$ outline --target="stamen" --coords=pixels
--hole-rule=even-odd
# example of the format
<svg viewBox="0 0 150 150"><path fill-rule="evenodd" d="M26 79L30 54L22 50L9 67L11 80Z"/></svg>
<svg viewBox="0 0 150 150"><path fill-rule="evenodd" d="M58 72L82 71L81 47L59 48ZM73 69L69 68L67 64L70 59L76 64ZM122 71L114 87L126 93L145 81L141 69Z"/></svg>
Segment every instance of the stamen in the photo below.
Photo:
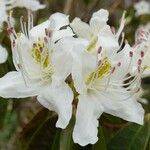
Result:
<svg viewBox="0 0 150 150"><path fill-rule="evenodd" d="M111 73L113 74L116 69L116 67L113 67Z"/></svg>
<svg viewBox="0 0 150 150"><path fill-rule="evenodd" d="M120 51L121 46L122 47L124 40L125 35L124 32L120 35L122 35L121 40L119 47L118 51L119 49Z"/></svg>
<svg viewBox="0 0 150 150"><path fill-rule="evenodd" d="M47 45L48 41L47 37L44 37L44 41Z"/></svg>
<svg viewBox="0 0 150 150"><path fill-rule="evenodd" d="M112 26L111 29L112 33L115 34L116 34L116 30L114 26Z"/></svg>
<svg viewBox="0 0 150 150"><path fill-rule="evenodd" d="M117 40L119 40L119 38L124 27L126 19L125 21L125 17L126 11L124 11L122 16L120 26L116 35Z"/></svg>
<svg viewBox="0 0 150 150"><path fill-rule="evenodd" d="M17 64L18 68L21 70L22 67L21 64Z"/></svg>
<svg viewBox="0 0 150 150"><path fill-rule="evenodd" d="M23 24L23 16L21 16L20 19L21 30L24 35L25 33L25 32Z"/></svg>
<svg viewBox="0 0 150 150"><path fill-rule="evenodd" d="M102 47L100 46L97 51L99 55L101 53L102 49Z"/></svg>
<svg viewBox="0 0 150 150"><path fill-rule="evenodd" d="M7 17L8 29L7 30L10 36L11 40L14 39L18 38L17 37L17 35L14 29L12 21L12 11L10 11L9 14L8 19Z"/></svg>
<svg viewBox="0 0 150 150"><path fill-rule="evenodd" d="M29 38L27 29L26 22L23 22L24 29L26 37L28 37Z"/></svg>
<svg viewBox="0 0 150 150"><path fill-rule="evenodd" d="M45 33L47 37L48 35L48 30L49 29L45 28Z"/></svg>
<svg viewBox="0 0 150 150"><path fill-rule="evenodd" d="M129 53L129 57L133 58L131 57L133 57L133 52L131 50Z"/></svg>
<svg viewBox="0 0 150 150"><path fill-rule="evenodd" d="M121 62L118 62L117 66L120 67L121 66Z"/></svg>
<svg viewBox="0 0 150 150"><path fill-rule="evenodd" d="M31 10L28 10L28 34L29 32L33 27L33 19Z"/></svg>
<svg viewBox="0 0 150 150"><path fill-rule="evenodd" d="M100 59L98 62L98 66L100 66L102 61Z"/></svg>
<svg viewBox="0 0 150 150"><path fill-rule="evenodd" d="M12 43L13 47L15 47L16 43L14 39Z"/></svg>
<svg viewBox="0 0 150 150"><path fill-rule="evenodd" d="M48 37L51 38L53 34L53 31L52 30L48 30Z"/></svg>
<svg viewBox="0 0 150 150"><path fill-rule="evenodd" d="M138 66L141 66L142 62L142 60L140 58L138 61Z"/></svg>
<svg viewBox="0 0 150 150"><path fill-rule="evenodd" d="M144 51L141 51L141 58L145 57L144 56Z"/></svg>

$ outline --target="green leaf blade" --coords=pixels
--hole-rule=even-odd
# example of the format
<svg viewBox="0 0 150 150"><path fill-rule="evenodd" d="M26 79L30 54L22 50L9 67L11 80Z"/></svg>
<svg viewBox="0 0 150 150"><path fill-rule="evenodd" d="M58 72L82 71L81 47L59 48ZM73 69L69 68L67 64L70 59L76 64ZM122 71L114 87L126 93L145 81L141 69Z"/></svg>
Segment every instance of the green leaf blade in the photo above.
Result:
<svg viewBox="0 0 150 150"><path fill-rule="evenodd" d="M147 120L143 126L137 124L131 123L130 123L126 126L120 130L118 132L110 141L108 144L108 150L146 150L148 143L150 139L150 124Z"/></svg>

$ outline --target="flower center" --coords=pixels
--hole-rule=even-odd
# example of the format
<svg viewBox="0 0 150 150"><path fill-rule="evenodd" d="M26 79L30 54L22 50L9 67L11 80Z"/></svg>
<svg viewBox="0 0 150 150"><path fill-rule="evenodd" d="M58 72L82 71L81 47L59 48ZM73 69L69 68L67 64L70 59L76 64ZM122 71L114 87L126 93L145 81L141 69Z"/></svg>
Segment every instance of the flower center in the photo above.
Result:
<svg viewBox="0 0 150 150"><path fill-rule="evenodd" d="M36 62L41 64L41 67L45 68L48 67L49 63L49 53L48 49L45 45L44 42L39 40L38 42L33 44L32 55L32 56L35 60Z"/></svg>
<svg viewBox="0 0 150 150"><path fill-rule="evenodd" d="M51 63L50 51L49 50L46 46L44 42L41 40L37 40L39 41L33 44L32 52L32 56L37 63L41 66L42 76L43 79L47 79L51 78L52 74L53 76L54 70L54 69Z"/></svg>
<svg viewBox="0 0 150 150"><path fill-rule="evenodd" d="M104 58L100 65L99 65L95 71L89 74L85 82L86 84L87 85L88 85L97 79L101 79L110 73L110 72L112 68L111 64L110 63L107 58Z"/></svg>

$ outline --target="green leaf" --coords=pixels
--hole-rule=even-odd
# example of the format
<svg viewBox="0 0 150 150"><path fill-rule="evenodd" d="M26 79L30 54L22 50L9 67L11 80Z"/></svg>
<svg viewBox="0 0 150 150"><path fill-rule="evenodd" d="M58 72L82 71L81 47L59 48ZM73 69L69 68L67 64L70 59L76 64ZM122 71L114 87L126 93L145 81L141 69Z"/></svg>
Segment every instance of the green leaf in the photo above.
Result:
<svg viewBox="0 0 150 150"><path fill-rule="evenodd" d="M52 149L50 150L59 150L60 146L60 136L61 130L59 129L57 129L55 137L52 145Z"/></svg>
<svg viewBox="0 0 150 150"><path fill-rule="evenodd" d="M15 112L14 111L10 112L12 111L8 111L5 116L5 118L3 126L3 132L0 133L0 141L3 141L5 143L9 141L12 137L15 131L16 131L17 121L17 117Z"/></svg>
<svg viewBox="0 0 150 150"><path fill-rule="evenodd" d="M94 145L93 144L92 150L107 150L107 148L105 139L102 128L100 125L99 129L98 138L99 138L98 142Z"/></svg>
<svg viewBox="0 0 150 150"><path fill-rule="evenodd" d="M148 145L150 138L150 117L147 116L146 119L145 124L142 126L137 124L131 123L130 123L123 128L119 130L116 134L110 141L108 145L108 150L147 150Z"/></svg>
<svg viewBox="0 0 150 150"><path fill-rule="evenodd" d="M48 150L52 148L53 144L53 142L56 138L55 139L58 130L60 130L61 129L57 129L55 126L57 120L57 116L55 113L51 112L46 109L43 109L36 115L35 116L24 128L21 135L22 144L21 148L24 150L38 150L36 149L44 150Z"/></svg>
<svg viewBox="0 0 150 150"><path fill-rule="evenodd" d="M72 134L74 126L75 120L75 119L73 116L69 124L66 129L62 130L60 138L60 149L63 150L73 150L74 148L73 149L74 144L72 138Z"/></svg>

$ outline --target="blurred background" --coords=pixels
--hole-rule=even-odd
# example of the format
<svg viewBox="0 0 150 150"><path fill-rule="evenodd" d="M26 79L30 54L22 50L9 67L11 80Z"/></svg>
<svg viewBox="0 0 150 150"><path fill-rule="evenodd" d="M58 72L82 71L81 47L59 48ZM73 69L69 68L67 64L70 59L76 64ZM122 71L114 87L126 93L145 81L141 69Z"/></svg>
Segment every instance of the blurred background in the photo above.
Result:
<svg viewBox="0 0 150 150"><path fill-rule="evenodd" d="M101 117L100 122L99 134L100 140L94 145L89 145L85 147L81 147L78 145L73 143L72 138L72 133L74 121L74 116L69 125L65 130L57 129L55 127L55 123L57 119L57 115L49 111L41 106L36 100L36 98L18 99L7 99L0 98L0 150L69 150L129 150L150 150L150 78L145 78L142 82L144 93L143 97L146 99L142 104L146 111L145 118L145 126L140 126L132 123L128 123L118 118L105 114ZM130 45L134 43L135 33L136 29L141 25L144 25L150 22L150 14L146 14L138 16L135 15L136 11L135 12L134 4L139 0L41 0L41 4L47 4L45 9L34 12L34 25L38 24L48 19L51 14L57 12L62 12L70 15L71 20L77 16L86 22L88 22L93 12L97 11L101 8L107 9L110 13L109 22L107 23L117 29L120 23L120 19L124 10L128 11L126 15L127 20L125 28L125 39L129 40ZM4 63L0 65L0 78L4 75L9 71L15 70L12 62L10 42L9 37L7 31L7 24L4 24L4 30L0 34L0 42L7 50L9 54L8 60ZM20 30L19 20L21 16L27 17L27 13L26 9L22 8L14 8L13 11L13 16L16 21L15 27L17 31L21 31Z"/></svg>

